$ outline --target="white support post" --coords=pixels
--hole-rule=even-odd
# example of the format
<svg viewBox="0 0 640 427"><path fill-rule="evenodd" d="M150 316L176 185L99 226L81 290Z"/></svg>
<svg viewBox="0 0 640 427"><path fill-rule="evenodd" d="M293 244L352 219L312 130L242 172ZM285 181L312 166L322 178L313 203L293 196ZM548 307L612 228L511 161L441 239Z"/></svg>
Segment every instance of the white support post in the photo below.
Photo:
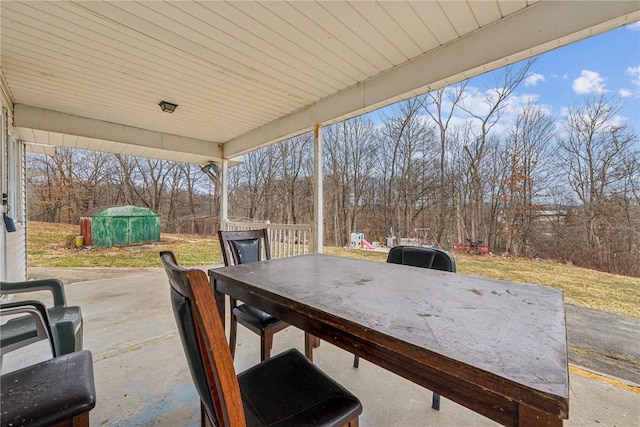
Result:
<svg viewBox="0 0 640 427"><path fill-rule="evenodd" d="M221 182L222 186L221 191L220 210L220 214L221 230L226 230L227 226L228 214L228 162L227 158L222 160L221 175Z"/></svg>
<svg viewBox="0 0 640 427"><path fill-rule="evenodd" d="M314 196L313 240L312 251L316 253L323 253L323 172L322 168L323 164L322 135L322 125L317 123L314 127L314 178L313 182Z"/></svg>

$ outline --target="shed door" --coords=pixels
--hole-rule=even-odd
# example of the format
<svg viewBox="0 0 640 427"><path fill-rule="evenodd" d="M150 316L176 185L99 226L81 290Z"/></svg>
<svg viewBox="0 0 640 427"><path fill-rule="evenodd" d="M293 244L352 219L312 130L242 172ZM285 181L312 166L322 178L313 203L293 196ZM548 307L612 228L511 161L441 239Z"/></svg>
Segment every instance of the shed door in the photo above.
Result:
<svg viewBox="0 0 640 427"><path fill-rule="evenodd" d="M112 217L111 220L111 245L125 245L129 244L130 240L129 218L123 217Z"/></svg>
<svg viewBox="0 0 640 427"><path fill-rule="evenodd" d="M155 223L153 221L154 217L131 217L129 225L130 233L130 243L145 242L153 241Z"/></svg>

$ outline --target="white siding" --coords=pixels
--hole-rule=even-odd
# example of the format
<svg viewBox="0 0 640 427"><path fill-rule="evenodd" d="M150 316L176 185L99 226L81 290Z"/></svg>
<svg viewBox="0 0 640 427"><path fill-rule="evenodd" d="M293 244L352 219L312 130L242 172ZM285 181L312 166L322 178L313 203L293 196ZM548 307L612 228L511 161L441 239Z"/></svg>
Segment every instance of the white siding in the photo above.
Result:
<svg viewBox="0 0 640 427"><path fill-rule="evenodd" d="M26 233L25 160L24 146L9 134L9 124L13 116L11 108L12 104L4 83L4 79L0 79L0 109L1 113L0 136L0 192L8 194L8 206L2 206L2 211L6 212L10 206L9 214L14 220L16 232L7 233L4 222L0 225L1 229L0 234L0 280L16 281L25 280L27 276Z"/></svg>
<svg viewBox="0 0 640 427"><path fill-rule="evenodd" d="M0 99L0 193L5 194L8 186L7 169L7 111L5 107L5 99L3 95ZM0 235L0 280L6 280L6 275L7 255L6 236L7 234L3 226L1 226ZM0 92L4 95L4 91L0 91ZM0 209L4 212L4 208Z"/></svg>
<svg viewBox="0 0 640 427"><path fill-rule="evenodd" d="M13 219L16 228L15 232L7 233L7 280L12 281L26 280L27 276L26 228L26 199L25 170L26 162L24 145L10 134L8 142L8 180L10 215Z"/></svg>

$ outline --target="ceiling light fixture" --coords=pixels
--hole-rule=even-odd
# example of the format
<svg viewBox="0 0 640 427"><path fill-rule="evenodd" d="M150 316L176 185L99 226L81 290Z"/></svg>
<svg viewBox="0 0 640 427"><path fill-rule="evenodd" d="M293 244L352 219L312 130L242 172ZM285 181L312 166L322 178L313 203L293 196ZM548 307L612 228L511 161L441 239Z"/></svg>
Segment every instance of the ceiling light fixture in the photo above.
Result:
<svg viewBox="0 0 640 427"><path fill-rule="evenodd" d="M162 111L170 113L173 113L177 107L179 105L165 101L161 101L158 105L161 107Z"/></svg>

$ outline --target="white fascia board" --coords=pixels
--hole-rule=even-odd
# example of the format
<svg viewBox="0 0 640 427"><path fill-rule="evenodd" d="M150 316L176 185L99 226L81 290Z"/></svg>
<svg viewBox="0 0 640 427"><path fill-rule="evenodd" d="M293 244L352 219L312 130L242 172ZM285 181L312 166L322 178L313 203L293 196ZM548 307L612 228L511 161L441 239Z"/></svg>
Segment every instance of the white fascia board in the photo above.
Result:
<svg viewBox="0 0 640 427"><path fill-rule="evenodd" d="M182 153L187 153L205 156L211 160L221 159L222 153L219 143L148 130L130 126L93 119L21 104L16 104L14 108L14 126L22 128L35 129L127 144Z"/></svg>
<svg viewBox="0 0 640 427"><path fill-rule="evenodd" d="M14 106L14 102L10 92L6 81L3 72L0 66L0 105L7 109L8 117L8 124L7 122L8 129L11 134L15 133L13 126L13 119L14 111L13 113Z"/></svg>
<svg viewBox="0 0 640 427"><path fill-rule="evenodd" d="M640 1L556 1L546 0L537 2L518 12L482 29L337 93L289 115L269 123L224 143L223 154L226 158L245 153L311 130L316 123L329 124L365 113L395 102L428 92L545 52L572 42L616 28L625 24L640 20Z"/></svg>

